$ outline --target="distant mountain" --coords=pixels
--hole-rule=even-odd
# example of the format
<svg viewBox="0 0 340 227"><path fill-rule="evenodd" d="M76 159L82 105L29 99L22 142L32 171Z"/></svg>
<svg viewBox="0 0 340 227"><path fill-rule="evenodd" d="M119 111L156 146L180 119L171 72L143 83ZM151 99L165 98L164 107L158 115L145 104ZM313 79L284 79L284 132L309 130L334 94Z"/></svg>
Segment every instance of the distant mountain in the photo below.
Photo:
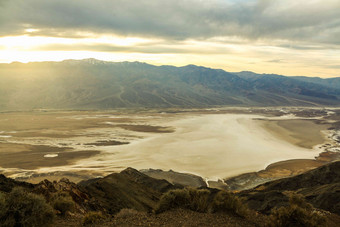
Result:
<svg viewBox="0 0 340 227"><path fill-rule="evenodd" d="M302 99L306 100L309 99L313 102L312 98L319 99L332 99L336 100L338 95L338 91L340 87L340 78L336 78L327 79L304 77L290 77L274 74L258 74L250 72L240 72L235 74L244 79L252 83L255 89L264 90L273 93L278 93L290 95L296 94L297 95L308 96L309 98L305 97ZM339 81L338 85L331 82L335 79Z"/></svg>
<svg viewBox="0 0 340 227"><path fill-rule="evenodd" d="M339 88L340 86L340 79L339 77L335 78L324 79L317 77L312 77L296 76L298 77L294 77L294 78L302 81L314 83L330 87L335 88Z"/></svg>
<svg viewBox="0 0 340 227"><path fill-rule="evenodd" d="M45 108L62 109L105 109L121 107L202 107L227 105L234 106L303 106L340 105L340 83L329 82L333 79L325 79L315 80L303 77L288 77L276 75L260 75L249 72L231 73L221 70L192 65L182 67L166 66L155 66L138 62L125 62L117 63L101 61L95 59L67 60L60 62L48 62L0 64L0 110L15 110Z"/></svg>

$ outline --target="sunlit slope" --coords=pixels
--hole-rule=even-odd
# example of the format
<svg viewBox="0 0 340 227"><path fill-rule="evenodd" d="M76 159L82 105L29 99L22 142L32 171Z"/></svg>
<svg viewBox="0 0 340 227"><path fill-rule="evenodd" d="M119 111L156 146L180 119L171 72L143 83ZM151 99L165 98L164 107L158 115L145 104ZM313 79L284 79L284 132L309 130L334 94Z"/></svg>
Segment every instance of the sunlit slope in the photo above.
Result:
<svg viewBox="0 0 340 227"><path fill-rule="evenodd" d="M269 79L265 78L254 80L220 70L190 65L182 67L164 66L157 66L136 62L126 62L118 63L104 62L93 59L79 61L71 60L60 62L24 63L0 64L0 110L16 110L38 108L70 108L75 109L96 108L137 107L203 107L219 105L246 106L300 105L340 105L340 87L330 87L326 85L274 75Z"/></svg>

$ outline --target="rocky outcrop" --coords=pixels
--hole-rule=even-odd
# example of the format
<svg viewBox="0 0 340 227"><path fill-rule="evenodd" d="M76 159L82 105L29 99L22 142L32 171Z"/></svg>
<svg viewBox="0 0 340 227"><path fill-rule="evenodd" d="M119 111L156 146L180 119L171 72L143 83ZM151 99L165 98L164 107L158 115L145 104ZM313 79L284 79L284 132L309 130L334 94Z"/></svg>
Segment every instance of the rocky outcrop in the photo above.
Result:
<svg viewBox="0 0 340 227"><path fill-rule="evenodd" d="M48 202L54 194L60 192L65 192L71 196L73 200L76 204L76 211L79 213L85 213L91 210L103 210L103 208L98 205L97 201L84 191L83 188L65 178L58 181L51 181L45 180L36 185L32 191L33 193L44 195L44 196Z"/></svg>

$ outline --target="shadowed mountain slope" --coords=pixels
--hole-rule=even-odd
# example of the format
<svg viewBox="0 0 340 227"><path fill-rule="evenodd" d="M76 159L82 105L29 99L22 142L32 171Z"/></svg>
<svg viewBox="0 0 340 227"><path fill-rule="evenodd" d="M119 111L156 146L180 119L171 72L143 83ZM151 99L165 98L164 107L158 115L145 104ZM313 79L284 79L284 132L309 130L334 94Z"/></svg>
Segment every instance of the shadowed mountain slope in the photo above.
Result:
<svg viewBox="0 0 340 227"><path fill-rule="evenodd" d="M307 82L309 82L326 86L334 88L339 88L340 86L340 79L339 77L335 78L324 79L317 77L309 77L297 76L293 78L296 79Z"/></svg>
<svg viewBox="0 0 340 227"><path fill-rule="evenodd" d="M158 202L163 192L175 188L174 186L165 180L160 180L152 178L131 168L129 168L119 173L114 173L102 178L82 182L79 184L87 194L91 195L98 203L102 207L109 213L112 214L119 212L122 208L130 208L142 211L152 211Z"/></svg>
<svg viewBox="0 0 340 227"><path fill-rule="evenodd" d="M26 182L17 181L13 179L5 177L4 175L0 174L0 192L9 192L15 187L21 187L29 189L33 189L34 187L34 185Z"/></svg>
<svg viewBox="0 0 340 227"><path fill-rule="evenodd" d="M291 192L301 193L309 203L313 204L314 207L322 209L338 214L340 214L340 160L320 167L297 176L268 182L253 189L241 192L240 194L245 197L249 206L254 209L267 213L274 207L284 205L288 203L288 194Z"/></svg>
<svg viewBox="0 0 340 227"><path fill-rule="evenodd" d="M84 60L68 60L60 62L49 62L0 64L0 110L15 110L45 108L68 109L105 109L121 107L200 107L226 105L239 106L260 106L293 105L307 106L320 105L340 105L340 86L329 86L327 82L323 83L289 77L274 75L262 75L247 73L231 73L218 69L214 69L191 65L182 67L166 66L157 66L136 62L125 62L117 63L100 61L92 59Z"/></svg>
<svg viewBox="0 0 340 227"><path fill-rule="evenodd" d="M0 192L9 192L16 187L21 187L34 193L43 195L48 201L52 196L53 194L61 191L63 192L67 192L77 204L77 211L82 212L93 210L99 210L109 214L114 214L125 208L129 208L141 211L151 211L154 209L163 193L171 189L175 189L182 186L175 186L166 181L152 178L132 168L128 168L119 173L114 173L102 178L98 178L80 182L78 185L64 178L57 182L56 181L52 182L45 180L37 184L32 184L15 180L0 174Z"/></svg>

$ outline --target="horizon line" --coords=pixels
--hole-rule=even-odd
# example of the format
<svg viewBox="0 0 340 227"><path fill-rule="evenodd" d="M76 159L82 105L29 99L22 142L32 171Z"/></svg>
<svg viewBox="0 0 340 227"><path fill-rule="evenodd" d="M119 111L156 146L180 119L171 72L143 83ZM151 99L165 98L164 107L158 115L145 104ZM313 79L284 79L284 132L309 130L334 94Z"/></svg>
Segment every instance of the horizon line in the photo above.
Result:
<svg viewBox="0 0 340 227"><path fill-rule="evenodd" d="M227 71L227 70L220 68L214 68L202 65L190 64L183 65L179 66L168 64L158 64L160 65L155 64L151 64L147 62L135 60L136 61L117 61L101 60L96 58L92 58L74 59L70 58L70 59L57 60L51 61L45 60L47 61L41 60L43 61L35 61L23 62L19 61L5 62L0 62L0 65L4 64L8 65L17 63L21 64L40 63L60 63L68 61L77 61L94 60L99 62L114 63L140 63L158 67L167 66L175 67L178 68L190 66L202 67L204 68L216 70L222 70L229 73L234 73L234 74L238 73L247 72L253 73L259 75L274 75L288 77L299 77L316 78L323 79L340 78L340 74L339 76L329 77L312 76L298 75L287 75L272 73L260 73L248 70L243 70L236 72Z"/></svg>

